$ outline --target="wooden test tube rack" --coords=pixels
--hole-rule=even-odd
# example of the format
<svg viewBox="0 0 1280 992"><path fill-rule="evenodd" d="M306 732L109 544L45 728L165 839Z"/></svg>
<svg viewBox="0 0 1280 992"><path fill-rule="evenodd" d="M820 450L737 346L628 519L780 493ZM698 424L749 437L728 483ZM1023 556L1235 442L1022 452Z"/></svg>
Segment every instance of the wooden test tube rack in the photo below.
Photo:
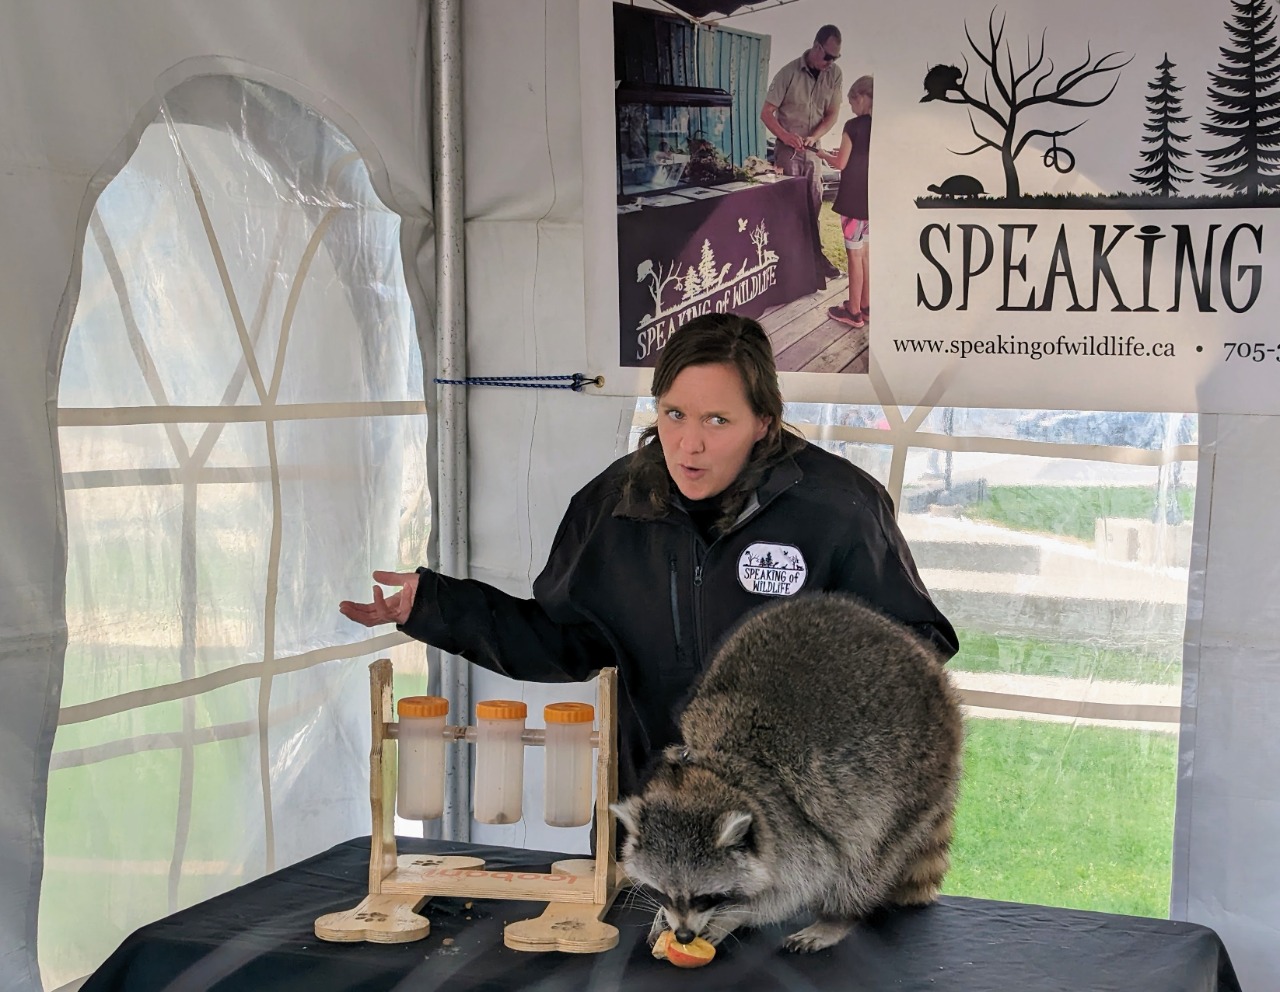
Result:
<svg viewBox="0 0 1280 992"><path fill-rule="evenodd" d="M599 724L595 784L596 858L555 862L550 873L485 871L482 858L435 855L397 855L394 828L397 777L395 713L392 700L392 664L385 658L370 665L372 742L370 754L370 795L372 826L368 894L355 908L319 917L314 926L316 936L325 941L398 943L420 940L430 934L430 921L418 911L433 896L535 901L548 903L542 915L506 925L504 944L514 950L592 953L612 949L618 942L617 928L602 921L623 880L614 859L615 821L609 807L617 798L616 668L604 668L597 679ZM449 727L445 732L463 746L466 727Z"/></svg>

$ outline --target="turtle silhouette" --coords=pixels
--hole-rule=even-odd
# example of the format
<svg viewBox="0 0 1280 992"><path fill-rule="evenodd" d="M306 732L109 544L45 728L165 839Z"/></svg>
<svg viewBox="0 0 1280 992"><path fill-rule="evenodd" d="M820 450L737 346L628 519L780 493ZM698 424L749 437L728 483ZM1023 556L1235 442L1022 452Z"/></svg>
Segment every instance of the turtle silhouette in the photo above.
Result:
<svg viewBox="0 0 1280 992"><path fill-rule="evenodd" d="M985 193L984 187L979 180L971 176L962 174L952 176L946 179L940 184L932 184L927 187L928 191L937 194L945 199L964 198L977 198Z"/></svg>

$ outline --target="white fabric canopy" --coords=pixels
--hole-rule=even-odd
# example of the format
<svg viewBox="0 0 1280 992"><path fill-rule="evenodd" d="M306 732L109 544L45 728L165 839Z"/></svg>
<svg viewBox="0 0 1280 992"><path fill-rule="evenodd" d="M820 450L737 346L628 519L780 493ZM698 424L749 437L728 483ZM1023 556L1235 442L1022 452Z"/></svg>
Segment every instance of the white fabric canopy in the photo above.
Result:
<svg viewBox="0 0 1280 992"><path fill-rule="evenodd" d="M85 272L113 279L103 246L116 243L105 219L100 234L90 222L100 197L158 119L185 151L201 146L181 103L206 126L216 115L196 79L245 79L313 112L358 153L382 218L398 214L404 278L428 382L433 373L431 176L428 159L427 14L419 0L385 2L137 0L105 6L66 0L2 0L5 15L0 50L6 85L0 96L0 274L5 359L0 369L0 806L0 989L39 990L37 916L45 872L43 821L59 707L89 701L84 685L63 686L73 594L67 589L70 510L62 473L175 468L170 463L68 462L74 446L59 440L59 405L87 409L157 404L143 376L131 382L58 381ZM1203 427L1189 619L1173 914L1218 928L1248 987L1262 987L1280 968L1280 859L1268 842L1280 827L1276 788L1280 749L1269 729L1280 700L1275 583L1280 535L1271 500L1280 428L1273 418L1214 417ZM579 45L608 44L606 39L578 39L579 1L467 0L464 23L468 371L472 375L594 372L585 366ZM635 404L627 399L530 390L475 390L469 395L470 573L518 595L528 593L569 495L625 446ZM322 811L322 781L292 781L299 803L277 822L276 855L253 864L259 871L325 846L334 835L355 835L360 795ZM281 763L245 780L281 784L295 768L313 775L364 703L359 676L326 684L323 711L348 709L310 762ZM400 552L378 522L390 509L371 500L367 556L324 578L323 594L362 595L365 570ZM175 384L169 404L217 405L229 380L226 371ZM367 635L334 627L286 648L295 657L344 641L343 672L363 672L350 646ZM514 687L480 676L473 697L519 694L531 703L571 697L562 689ZM290 402L414 402L411 393L306 394L306 375ZM486 842L555 845L545 834L520 823L475 834ZM276 700L296 726L316 686L307 685ZM349 366L350 356L316 356L316 368ZM336 764L359 768L358 736ZM174 451L164 427L152 426L156 450ZM198 445L207 417L182 442ZM88 433L88 415L62 429ZM417 395L432 405L435 391L425 383ZM306 750L308 736L281 738ZM230 723L259 719L253 707ZM174 295L191 304L193 286ZM251 106L239 92L228 106Z"/></svg>

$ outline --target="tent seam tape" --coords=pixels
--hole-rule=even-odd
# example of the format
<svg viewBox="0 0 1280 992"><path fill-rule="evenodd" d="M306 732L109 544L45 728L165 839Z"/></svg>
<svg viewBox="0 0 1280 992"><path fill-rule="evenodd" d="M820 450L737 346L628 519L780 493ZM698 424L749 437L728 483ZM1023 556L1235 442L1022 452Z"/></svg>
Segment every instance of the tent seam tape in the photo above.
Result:
<svg viewBox="0 0 1280 992"><path fill-rule="evenodd" d="M225 406L115 407L59 407L58 412L58 427L125 426L177 423L250 423L268 420L285 421L380 416L408 416L428 414L426 402L417 400L333 403L262 404Z"/></svg>

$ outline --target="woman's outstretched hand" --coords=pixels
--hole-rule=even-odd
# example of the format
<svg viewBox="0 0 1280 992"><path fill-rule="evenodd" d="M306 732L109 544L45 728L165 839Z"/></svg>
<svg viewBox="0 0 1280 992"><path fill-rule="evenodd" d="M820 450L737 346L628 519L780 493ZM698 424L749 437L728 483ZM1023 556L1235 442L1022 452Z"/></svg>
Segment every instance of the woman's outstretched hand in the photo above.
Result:
<svg viewBox="0 0 1280 992"><path fill-rule="evenodd" d="M416 595L419 577L417 572L407 572L373 571L373 580L383 585L400 587L398 591L386 598L379 585L373 586L373 602L364 604L345 600L339 604L339 611L349 619L368 627L389 623L404 624L407 620Z"/></svg>

